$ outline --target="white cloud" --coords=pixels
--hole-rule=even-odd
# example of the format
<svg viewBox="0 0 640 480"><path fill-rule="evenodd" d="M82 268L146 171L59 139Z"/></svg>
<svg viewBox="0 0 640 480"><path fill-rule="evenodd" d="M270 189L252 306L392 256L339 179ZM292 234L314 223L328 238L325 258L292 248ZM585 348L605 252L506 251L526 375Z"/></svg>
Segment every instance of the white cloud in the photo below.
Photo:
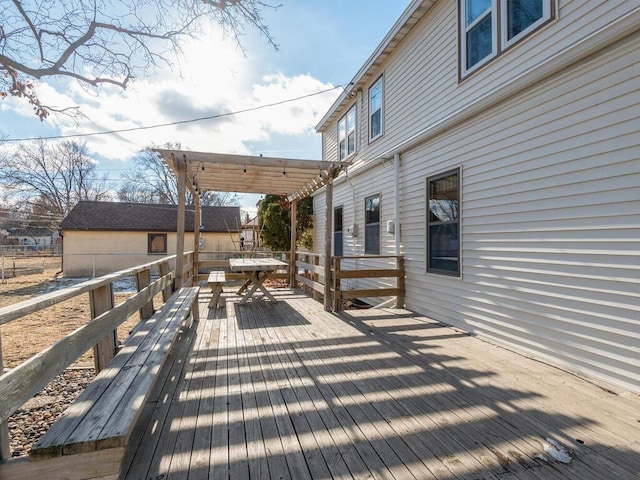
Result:
<svg viewBox="0 0 640 480"><path fill-rule="evenodd" d="M78 105L86 118L77 123L68 117L56 115L46 121L56 126L62 135L137 128L146 126L176 122L249 109L315 93L333 87L307 74L288 76L281 73L267 76L260 75L234 44L221 38L220 33L213 30L202 38L184 45L184 55L180 61L180 73L167 70L158 71L153 77L134 81L126 91L111 88L101 89L97 94L86 90L75 83L64 83L65 89L44 84L40 87L39 94L44 103L61 106ZM92 153L111 160L126 160L146 145L180 142L185 149L234 153L248 153L248 143L269 141L271 134L290 136L310 135L318 121L340 92L333 91L272 107L204 121L115 134L84 137ZM33 112L21 102L11 102L11 108L18 113L33 118Z"/></svg>

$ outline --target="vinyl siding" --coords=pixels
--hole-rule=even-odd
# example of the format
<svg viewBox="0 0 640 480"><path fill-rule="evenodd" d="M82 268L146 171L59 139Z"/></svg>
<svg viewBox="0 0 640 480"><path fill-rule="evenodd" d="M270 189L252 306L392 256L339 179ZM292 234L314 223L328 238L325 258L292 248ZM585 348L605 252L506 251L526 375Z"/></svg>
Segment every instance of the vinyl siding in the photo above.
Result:
<svg viewBox="0 0 640 480"><path fill-rule="evenodd" d="M603 378L636 391L640 390L640 245L640 145L640 101L638 79L640 75L640 51L632 39L616 49L610 49L592 61L556 77L403 157L402 217L404 250L407 256L407 305L412 309L578 371ZM462 164L462 279L455 279L425 274L424 225L411 219L425 218L425 176Z"/></svg>
<svg viewBox="0 0 640 480"><path fill-rule="evenodd" d="M408 308L571 370L596 377L640 393L640 107L640 36L638 32L563 70L400 155L401 247L407 269L406 300ZM588 2L557 1L556 19L460 83L457 78L457 2L439 1L371 78L372 82L385 72L385 133L381 139L360 144L356 163L365 163L511 79L638 7L630 1ZM457 278L426 273L426 176L461 167L461 226L462 276ZM381 228L381 254L392 254L394 237L385 231L386 220L393 219L393 168L390 160L359 175L355 166L350 180L337 179L334 192L334 206L344 205L345 228L355 221L361 229L352 246L345 230L344 255L364 253L364 197L379 192L382 197ZM360 120L365 140L368 131L366 102ZM323 136L323 145L336 142L329 130ZM323 212L324 199L319 195L315 212Z"/></svg>

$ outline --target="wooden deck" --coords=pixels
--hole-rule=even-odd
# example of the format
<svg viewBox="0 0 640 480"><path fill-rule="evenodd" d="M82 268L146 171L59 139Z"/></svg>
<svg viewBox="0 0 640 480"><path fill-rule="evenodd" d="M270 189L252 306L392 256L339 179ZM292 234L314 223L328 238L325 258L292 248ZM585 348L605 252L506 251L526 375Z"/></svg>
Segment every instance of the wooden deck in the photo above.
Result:
<svg viewBox="0 0 640 480"><path fill-rule="evenodd" d="M614 394L596 385L403 310L364 310L343 312L338 316L323 311L322 305L294 291L277 290L278 304L258 300L239 306L235 296L226 294L226 308L207 310L208 293L201 294L201 318L183 337L139 424L129 448L126 479L327 479L331 478L438 479L538 479L543 480L640 479L640 397L629 394ZM557 462L544 449L552 450L551 439L571 450L571 464Z"/></svg>

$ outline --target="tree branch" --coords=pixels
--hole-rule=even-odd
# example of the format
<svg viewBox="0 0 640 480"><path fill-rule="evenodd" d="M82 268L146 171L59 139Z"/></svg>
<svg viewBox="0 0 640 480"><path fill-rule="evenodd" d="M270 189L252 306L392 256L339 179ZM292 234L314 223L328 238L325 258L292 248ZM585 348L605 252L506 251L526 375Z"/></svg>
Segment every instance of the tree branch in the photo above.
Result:
<svg viewBox="0 0 640 480"><path fill-rule="evenodd" d="M129 2L125 0L100 0L100 8L95 1L69 0L58 2L51 0L31 0L35 6L32 12L19 0L12 0L7 3L0 22L0 72L6 72L12 81L0 79L0 99L10 95L28 98L41 118L45 118L50 108L40 104L35 93L35 87L28 83L28 79L42 79L53 76L75 79L82 85L94 86L109 85L126 88L130 80L162 61L171 65L171 57L165 54L170 49L175 55L180 53L179 38L197 34L208 20L213 20L232 33L236 42L241 46L239 39L245 25L255 27L277 49L261 14L261 10L274 7L260 0L156 0L152 2ZM12 31L6 32L6 26L11 26Z"/></svg>

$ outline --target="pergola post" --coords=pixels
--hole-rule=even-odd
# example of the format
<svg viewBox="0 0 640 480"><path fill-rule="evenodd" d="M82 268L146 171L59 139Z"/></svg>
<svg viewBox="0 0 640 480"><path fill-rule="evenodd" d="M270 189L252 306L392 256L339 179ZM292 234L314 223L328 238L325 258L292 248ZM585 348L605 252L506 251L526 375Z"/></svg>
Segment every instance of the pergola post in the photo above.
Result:
<svg viewBox="0 0 640 480"><path fill-rule="evenodd" d="M200 227L201 220L200 209L200 199L199 195L195 194L194 197L194 241L193 268L193 273L194 285L197 286L199 282L199 261Z"/></svg>
<svg viewBox="0 0 640 480"><path fill-rule="evenodd" d="M325 193L325 234L324 257L324 307L325 311L330 311L332 307L332 301L331 280L332 276L331 267L332 240L333 220L333 172L330 168Z"/></svg>
<svg viewBox="0 0 640 480"><path fill-rule="evenodd" d="M296 255L297 233L297 199L294 199L291 203L291 242L290 251L289 280L289 288L296 288Z"/></svg>
<svg viewBox="0 0 640 480"><path fill-rule="evenodd" d="M177 173L178 206L177 221L176 261L175 278L175 289L177 290L183 287L184 252L185 215L185 201L186 179L186 158L184 158L174 159L176 161Z"/></svg>

